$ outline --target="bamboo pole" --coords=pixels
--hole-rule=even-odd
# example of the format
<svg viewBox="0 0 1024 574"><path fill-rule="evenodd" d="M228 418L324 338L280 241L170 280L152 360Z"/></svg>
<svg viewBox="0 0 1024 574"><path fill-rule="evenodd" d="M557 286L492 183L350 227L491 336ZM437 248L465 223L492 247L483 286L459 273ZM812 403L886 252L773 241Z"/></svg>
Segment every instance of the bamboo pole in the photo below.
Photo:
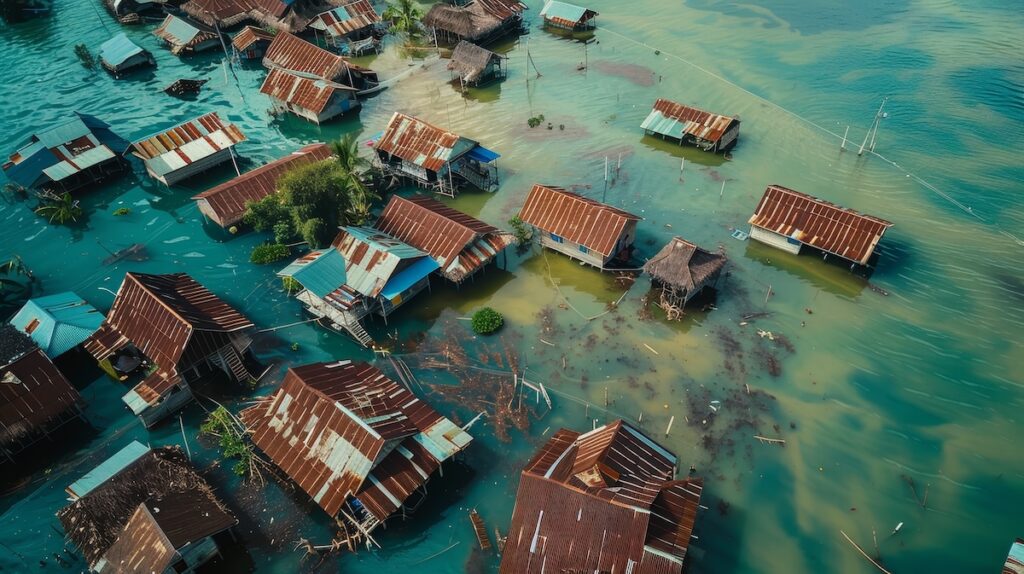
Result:
<svg viewBox="0 0 1024 574"><path fill-rule="evenodd" d="M881 566L878 562L871 558L868 554L864 552L862 548L853 541L846 533L841 530L840 532L847 541L856 548L857 551L868 560L880 571L886 574L893 574Z"/></svg>

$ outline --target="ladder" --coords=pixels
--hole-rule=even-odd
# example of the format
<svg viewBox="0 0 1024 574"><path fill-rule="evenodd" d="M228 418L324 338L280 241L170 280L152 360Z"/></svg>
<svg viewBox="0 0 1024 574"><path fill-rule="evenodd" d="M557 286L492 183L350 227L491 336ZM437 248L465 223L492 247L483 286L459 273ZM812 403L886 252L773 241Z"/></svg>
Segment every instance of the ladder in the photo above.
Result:
<svg viewBox="0 0 1024 574"><path fill-rule="evenodd" d="M253 378L244 365L240 356L233 346L228 346L219 353L223 358L227 366L238 382L247 383Z"/></svg>

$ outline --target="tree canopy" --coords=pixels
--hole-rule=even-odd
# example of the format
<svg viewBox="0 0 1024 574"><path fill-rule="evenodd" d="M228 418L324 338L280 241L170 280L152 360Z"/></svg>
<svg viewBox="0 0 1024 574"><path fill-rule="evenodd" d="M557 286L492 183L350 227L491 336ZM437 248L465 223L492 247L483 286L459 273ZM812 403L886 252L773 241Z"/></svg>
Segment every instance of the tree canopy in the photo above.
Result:
<svg viewBox="0 0 1024 574"><path fill-rule="evenodd" d="M249 204L242 220L260 231L272 231L277 242L284 243L299 237L315 248L328 245L337 232L338 227L350 223L349 212L352 203L350 197L350 174L336 161L329 159L298 167L284 174L278 181L279 192Z"/></svg>

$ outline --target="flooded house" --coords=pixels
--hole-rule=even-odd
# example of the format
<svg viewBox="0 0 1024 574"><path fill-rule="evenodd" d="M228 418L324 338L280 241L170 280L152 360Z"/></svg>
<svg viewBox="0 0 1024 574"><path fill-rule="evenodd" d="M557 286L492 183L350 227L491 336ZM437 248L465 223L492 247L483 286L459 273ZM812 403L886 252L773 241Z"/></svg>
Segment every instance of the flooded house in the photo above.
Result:
<svg viewBox="0 0 1024 574"><path fill-rule="evenodd" d="M894 224L879 218L863 214L778 185L769 185L763 195L749 221L751 225L750 238L793 254L798 254L805 245L810 247L846 260L853 264L868 265L878 243L887 229Z"/></svg>
<svg viewBox="0 0 1024 574"><path fill-rule="evenodd" d="M167 3L165 0L102 0L109 12L122 24L137 24L142 22L142 16L146 14L160 14Z"/></svg>
<svg viewBox="0 0 1024 574"><path fill-rule="evenodd" d="M0 469L6 463L14 463L15 456L42 440L48 438L50 433L67 423L82 418L81 406L83 402L78 392L30 337L10 324L0 323Z"/></svg>
<svg viewBox="0 0 1024 574"><path fill-rule="evenodd" d="M166 574L189 574L220 554L220 543L233 539L232 529L239 522L197 471L179 446L151 448L134 441L65 488L71 502L56 513L69 541L83 554L89 571L101 574L129 573Z"/></svg>
<svg viewBox="0 0 1024 574"><path fill-rule="evenodd" d="M1011 546L1006 560L1002 569L1002 574L1024 574L1024 539L1018 537Z"/></svg>
<svg viewBox="0 0 1024 574"><path fill-rule="evenodd" d="M222 163L233 160L233 147L247 138L234 124L223 121L215 111L137 141L131 144L131 154L143 161L150 176L169 186L194 176Z"/></svg>
<svg viewBox="0 0 1024 574"><path fill-rule="evenodd" d="M637 574L680 574L692 535L702 491L702 480L698 478L676 479L677 458L640 431L621 420L584 433L563 429L555 433L527 464L521 474L519 487L500 567L500 574L540 574L544 572L617 572Z"/></svg>
<svg viewBox="0 0 1024 574"><path fill-rule="evenodd" d="M540 13L545 25L554 28L577 32L592 30L596 27L595 17L599 15L596 11L558 0L548 0Z"/></svg>
<svg viewBox="0 0 1024 574"><path fill-rule="evenodd" d="M377 229L426 253L438 264L438 274L458 285L481 270L515 241L514 236L446 205L432 198L424 196L402 197L394 194L389 201L375 225Z"/></svg>
<svg viewBox="0 0 1024 574"><path fill-rule="evenodd" d="M315 77L328 81L355 88L360 91L366 90L377 86L378 80L376 72L349 62L346 58L328 51L287 32L279 32L274 37L264 56L263 63L268 70L281 69L309 77Z"/></svg>
<svg viewBox="0 0 1024 574"><path fill-rule="evenodd" d="M260 93L268 96L272 103L271 112L275 114L290 113L318 125L361 107L356 88L296 72L291 72L281 69L271 69L260 89Z"/></svg>
<svg viewBox="0 0 1024 574"><path fill-rule="evenodd" d="M21 332L29 336L47 356L66 372L73 367L76 360L87 354L82 346L87 339L98 330L104 320L104 315L72 291L55 294L31 299L16 313L9 323Z"/></svg>
<svg viewBox="0 0 1024 574"><path fill-rule="evenodd" d="M243 174L192 197L196 202L201 213L219 226L226 229L241 223L245 212L247 202L256 202L278 191L277 185L279 178L292 169L332 157L331 147L324 143L314 143L305 146L294 152Z"/></svg>
<svg viewBox="0 0 1024 574"><path fill-rule="evenodd" d="M678 236L675 237L644 265L643 269L662 290L662 306L681 310L687 302L706 288L714 288L727 261L725 254L710 252Z"/></svg>
<svg viewBox="0 0 1024 574"><path fill-rule="evenodd" d="M128 142L112 131L111 126L93 116L75 112L72 117L33 135L12 154L2 168L10 182L28 189L39 189L57 193L73 192L85 187L126 173L129 167L122 155L129 146Z"/></svg>
<svg viewBox="0 0 1024 574"><path fill-rule="evenodd" d="M244 23L250 23L281 32L298 33L306 31L311 20L317 14L334 6L339 0L189 0L181 5L181 10L192 18L208 26L222 29L229 29Z"/></svg>
<svg viewBox="0 0 1024 574"><path fill-rule="evenodd" d="M253 26L245 26L236 34L232 40L232 47L234 55L236 59L248 61L261 60L275 35L260 28Z"/></svg>
<svg viewBox="0 0 1024 574"><path fill-rule="evenodd" d="M459 187L468 184L485 191L495 190L499 184L496 161L501 155L482 146L477 142L442 129L417 118L395 111L384 130L373 141L374 152L374 164L384 172L440 194L454 197Z"/></svg>
<svg viewBox="0 0 1024 574"><path fill-rule="evenodd" d="M323 34L327 45L349 55L356 56L380 51L379 37L383 28L380 16L368 0L350 0L319 14L309 22L309 27Z"/></svg>
<svg viewBox="0 0 1024 574"><path fill-rule="evenodd" d="M650 113L640 126L646 134L677 142L681 145L691 145L703 150L715 153L727 151L734 147L738 140L740 122L738 118L715 114L664 99L657 99Z"/></svg>
<svg viewBox="0 0 1024 574"><path fill-rule="evenodd" d="M191 384L211 374L221 373L234 382L245 383L260 379L266 369L256 361L250 352L252 323L243 315L184 273L156 275L129 272L125 276L107 318L98 331L85 342L85 347L109 374L123 381L137 371L145 377L121 398L148 428L192 400Z"/></svg>
<svg viewBox="0 0 1024 574"><path fill-rule="evenodd" d="M468 446L473 439L470 435L374 367L364 363L341 361L332 363L314 363L289 369L279 389L239 414L250 435L253 443L344 529L343 540L352 551L361 543L378 545L372 537L373 531L400 510L413 509L425 495L427 481L444 463Z"/></svg>
<svg viewBox="0 0 1024 574"><path fill-rule="evenodd" d="M123 32L102 43L98 51L98 58L103 67L116 78L134 69L145 67L153 67L157 64L151 53L131 41Z"/></svg>
<svg viewBox="0 0 1024 574"><path fill-rule="evenodd" d="M480 45L486 45L508 35L517 34L523 31L523 13L528 7L518 0L471 0L467 2L436 2L423 18L422 23L434 36L437 42L454 45L463 40Z"/></svg>
<svg viewBox="0 0 1024 574"><path fill-rule="evenodd" d="M477 87L483 84L504 79L506 74L504 66L506 58L479 46L464 40L459 42L452 53L447 69L456 74L463 89L467 86Z"/></svg>
<svg viewBox="0 0 1024 574"><path fill-rule="evenodd" d="M631 254L640 217L559 187L535 184L519 214L520 219L533 228L542 245L603 270L616 260L628 260Z"/></svg>
<svg viewBox="0 0 1024 574"><path fill-rule="evenodd" d="M179 15L168 14L162 23L152 33L163 41L175 56L189 55L221 47L221 39L219 34L214 28Z"/></svg>

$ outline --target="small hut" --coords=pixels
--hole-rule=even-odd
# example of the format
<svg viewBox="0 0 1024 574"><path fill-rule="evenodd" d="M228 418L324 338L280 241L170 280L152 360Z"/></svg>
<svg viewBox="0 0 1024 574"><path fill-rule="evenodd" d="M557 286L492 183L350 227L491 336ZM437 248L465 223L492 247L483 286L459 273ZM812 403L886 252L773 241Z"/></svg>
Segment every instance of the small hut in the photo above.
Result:
<svg viewBox="0 0 1024 574"><path fill-rule="evenodd" d="M214 28L208 26L181 16L169 14L153 33L164 41L175 56L188 55L220 47L220 36Z"/></svg>
<svg viewBox="0 0 1024 574"><path fill-rule="evenodd" d="M805 245L829 254L835 255L848 261L853 265L868 265L876 247L885 232L894 224L873 216L866 215L778 185L769 185L749 221L751 225L750 238L793 254L798 254Z"/></svg>
<svg viewBox="0 0 1024 574"><path fill-rule="evenodd" d="M83 354L82 344L99 328L104 320L104 316L95 308L73 292L65 292L31 299L15 314L9 323L30 337L48 357L66 369L75 356Z"/></svg>
<svg viewBox="0 0 1024 574"><path fill-rule="evenodd" d="M496 161L501 155L482 146L477 142L442 129L417 118L396 111L385 128L373 143L375 152L374 163L384 172L447 196L454 197L459 187L468 184L486 191L496 190L498 182Z"/></svg>
<svg viewBox="0 0 1024 574"><path fill-rule="evenodd" d="M548 0L540 13L545 25L554 28L577 32L592 30L596 27L595 19L599 14L592 10L558 0Z"/></svg>
<svg viewBox="0 0 1024 574"><path fill-rule="evenodd" d="M523 28L522 13L527 9L526 5L518 0L471 0L466 4L439 2L433 5L421 21L432 32L437 42L454 45L463 40L476 44L485 45L507 35L520 33Z"/></svg>
<svg viewBox="0 0 1024 574"><path fill-rule="evenodd" d="M268 71L277 68L307 76L315 77L331 82L353 87L361 91L371 89L378 85L378 76L374 71L349 62L346 58L328 51L287 32L278 32L267 49L263 62Z"/></svg>
<svg viewBox="0 0 1024 574"><path fill-rule="evenodd" d="M260 93L268 96L272 103L272 112L277 114L286 112L291 113L318 125L360 107L356 89L349 86L294 72L290 72L282 69L271 69L260 89Z"/></svg>
<svg viewBox="0 0 1024 574"><path fill-rule="evenodd" d="M342 362L316 363L290 368L279 389L239 414L256 446L344 529L342 543L353 551L362 543L375 543L371 534L391 516L423 500L428 480L448 460L467 447L473 439L470 435L374 367L364 363Z"/></svg>
<svg viewBox="0 0 1024 574"><path fill-rule="evenodd" d="M253 26L245 26L242 30L238 32L232 40L232 46L235 57L240 60L261 60L273 39L274 34Z"/></svg>
<svg viewBox="0 0 1024 574"><path fill-rule="evenodd" d="M688 144L713 153L729 151L737 143L741 121L737 118L715 114L664 99L657 99L651 112L641 125L646 134L676 141L681 145Z"/></svg>
<svg viewBox="0 0 1024 574"><path fill-rule="evenodd" d="M447 67L449 71L454 71L459 79L463 91L467 85L475 87L493 80L500 80L505 78L504 62L505 58L484 48L463 40L454 49Z"/></svg>
<svg viewBox="0 0 1024 574"><path fill-rule="evenodd" d="M131 153L143 161L150 176L169 186L194 176L215 166L233 159L233 147L247 138L234 124L224 122L215 111L137 141L131 144Z"/></svg>
<svg viewBox="0 0 1024 574"><path fill-rule="evenodd" d="M106 7L121 24L138 24L142 22L142 15L146 14L159 15L167 3L166 0L102 0Z"/></svg>
<svg viewBox="0 0 1024 574"><path fill-rule="evenodd" d="M1002 570L1002 574L1024 574L1024 539L1018 537L1011 546Z"/></svg>
<svg viewBox="0 0 1024 574"><path fill-rule="evenodd" d="M501 559L499 574L536 574L559 572L609 572L643 574L681 574L700 506L703 480L695 477L676 479L677 457L640 431L620 420L585 433L564 429L557 431L533 457L522 471L511 522Z"/></svg>
<svg viewBox="0 0 1024 574"><path fill-rule="evenodd" d="M237 520L216 496L209 485L194 469L182 449L176 446L151 449L134 440L125 447L65 489L73 502L56 513L69 539L81 551L90 571L101 573L178 573L191 572L220 554L217 539L237 524Z"/></svg>
<svg viewBox="0 0 1024 574"><path fill-rule="evenodd" d="M151 53L132 42L124 33L120 33L102 44L99 49L98 54L101 65L116 78L135 68L156 66L156 62Z"/></svg>
<svg viewBox="0 0 1024 574"><path fill-rule="evenodd" d="M259 201L269 195L276 193L278 179L291 169L326 159L332 156L331 147L323 143L314 143L303 147L288 155L245 173L193 197L202 213L216 224L226 229L241 222L246 209L246 203Z"/></svg>
<svg viewBox="0 0 1024 574"><path fill-rule="evenodd" d="M631 253L637 225L640 217L597 201L582 196L559 187L535 184L519 214L520 220L533 227L543 246L604 270L615 260L628 259Z"/></svg>
<svg viewBox="0 0 1024 574"><path fill-rule="evenodd" d="M223 29L232 28L244 22L249 22L282 32L301 33L307 30L308 25L314 16L331 8L337 0L190 0L181 5L181 10L191 18L208 26Z"/></svg>
<svg viewBox="0 0 1024 574"><path fill-rule="evenodd" d="M678 318L687 302L707 287L714 288L727 259L723 254L709 252L694 244L679 237L675 237L659 251L657 255L648 261L643 268L662 289L661 305L669 315L670 319Z"/></svg>
<svg viewBox="0 0 1024 574"><path fill-rule="evenodd" d="M309 28L323 33L328 46L339 50L348 55L357 56L372 52L378 52L380 48L378 28L381 24L381 18L368 0L351 0L319 14L309 22Z"/></svg>

